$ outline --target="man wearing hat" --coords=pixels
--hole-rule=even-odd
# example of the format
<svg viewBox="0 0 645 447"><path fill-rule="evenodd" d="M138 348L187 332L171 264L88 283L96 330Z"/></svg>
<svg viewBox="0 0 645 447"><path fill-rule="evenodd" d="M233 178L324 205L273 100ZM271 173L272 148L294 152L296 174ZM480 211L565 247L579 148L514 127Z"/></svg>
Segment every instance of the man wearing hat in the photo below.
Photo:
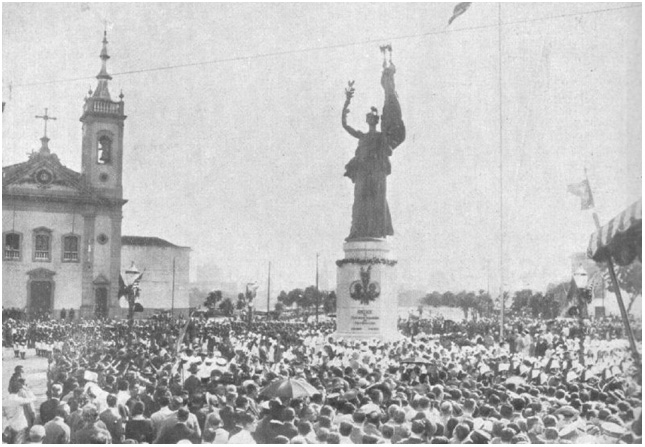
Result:
<svg viewBox="0 0 645 447"><path fill-rule="evenodd" d="M199 371L199 363L192 363L188 369L190 376L185 379L183 387L190 395L194 394L200 388L202 384L201 382L201 378L197 375Z"/></svg>
<svg viewBox="0 0 645 447"><path fill-rule="evenodd" d="M50 398L41 404L40 408L40 412L41 424L45 424L51 420L55 417L56 408L59 406L63 388L61 384L56 383L52 385L50 393Z"/></svg>

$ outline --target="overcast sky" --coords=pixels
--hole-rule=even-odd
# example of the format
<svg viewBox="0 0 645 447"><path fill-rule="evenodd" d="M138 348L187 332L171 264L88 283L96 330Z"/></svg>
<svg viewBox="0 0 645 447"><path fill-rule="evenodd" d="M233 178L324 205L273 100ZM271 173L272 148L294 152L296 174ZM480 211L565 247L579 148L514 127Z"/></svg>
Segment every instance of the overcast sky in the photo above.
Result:
<svg viewBox="0 0 645 447"><path fill-rule="evenodd" d="M336 260L343 256L342 244L350 229L353 184L342 175L357 142L341 129L340 119L346 81L355 80L356 93L349 119L353 127L366 128L363 116L370 106L382 107L380 43L392 43L398 92L409 137L394 153L388 191L401 287L428 290L499 289L500 270L500 172L503 180L503 248L505 288L543 290L548 283L571 277L570 254L585 250L594 227L591 213L581 211L579 199L567 193L567 184L582 181L586 166L602 223L639 198L642 186L641 127L641 5L625 3L501 4L502 38L501 42L503 151L500 163L498 4L475 3L447 29L454 3L301 4L113 3L108 4L4 3L2 7L3 132L3 166L26 160L26 153L38 148L43 122L33 118L47 107L58 120L49 126L50 146L68 168L81 170L81 112L85 93L96 85L104 20L108 20L110 89L114 100L123 89L127 118L125 125L123 234L160 237L192 248L191 266L216 265L233 281L261 281L264 290L268 261L272 261L272 290L314 284L316 252L320 253L321 285L335 285ZM217 62L157 71L147 69L206 62Z"/></svg>

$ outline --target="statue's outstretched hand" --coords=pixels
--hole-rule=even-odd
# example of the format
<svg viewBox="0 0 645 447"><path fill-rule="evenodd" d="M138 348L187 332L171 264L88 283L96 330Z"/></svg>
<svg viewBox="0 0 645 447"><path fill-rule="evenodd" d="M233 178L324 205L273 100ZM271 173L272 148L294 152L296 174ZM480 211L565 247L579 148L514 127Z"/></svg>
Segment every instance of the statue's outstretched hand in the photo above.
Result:
<svg viewBox="0 0 645 447"><path fill-rule="evenodd" d="M353 86L355 81L348 81L348 85L345 90L346 98L346 102L348 103L352 98L355 92L355 90Z"/></svg>

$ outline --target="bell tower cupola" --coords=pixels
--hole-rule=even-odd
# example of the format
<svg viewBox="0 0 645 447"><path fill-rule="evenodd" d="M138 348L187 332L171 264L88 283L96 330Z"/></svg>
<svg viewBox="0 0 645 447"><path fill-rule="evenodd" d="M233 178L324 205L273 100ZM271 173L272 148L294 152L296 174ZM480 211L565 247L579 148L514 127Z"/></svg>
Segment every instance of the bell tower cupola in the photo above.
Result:
<svg viewBox="0 0 645 447"><path fill-rule="evenodd" d="M112 198L122 199L123 135L125 115L124 110L123 93L119 97L119 101L113 101L109 91L109 82L112 78L107 69L107 62L110 58L107 47L107 33L105 30L102 45L102 49L100 54L101 68L97 76L98 83L93 93L91 89L86 97L81 118L83 135L82 144L82 171L86 183L96 194Z"/></svg>

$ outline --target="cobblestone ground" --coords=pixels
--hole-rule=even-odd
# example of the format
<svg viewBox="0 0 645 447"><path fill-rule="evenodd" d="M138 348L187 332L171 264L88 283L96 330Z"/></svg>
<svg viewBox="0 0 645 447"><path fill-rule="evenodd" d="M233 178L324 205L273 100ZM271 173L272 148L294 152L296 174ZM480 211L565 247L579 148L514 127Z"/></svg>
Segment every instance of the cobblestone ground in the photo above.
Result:
<svg viewBox="0 0 645 447"><path fill-rule="evenodd" d="M13 350L8 348L3 348L2 353L2 393L3 401L8 395L8 384L16 366L22 365L24 369L24 375L28 386L37 397L37 401L34 406L37 413L40 404L46 400L47 380L47 369L48 363L46 359L35 355L35 351L31 349L27 351L25 360L15 358Z"/></svg>

